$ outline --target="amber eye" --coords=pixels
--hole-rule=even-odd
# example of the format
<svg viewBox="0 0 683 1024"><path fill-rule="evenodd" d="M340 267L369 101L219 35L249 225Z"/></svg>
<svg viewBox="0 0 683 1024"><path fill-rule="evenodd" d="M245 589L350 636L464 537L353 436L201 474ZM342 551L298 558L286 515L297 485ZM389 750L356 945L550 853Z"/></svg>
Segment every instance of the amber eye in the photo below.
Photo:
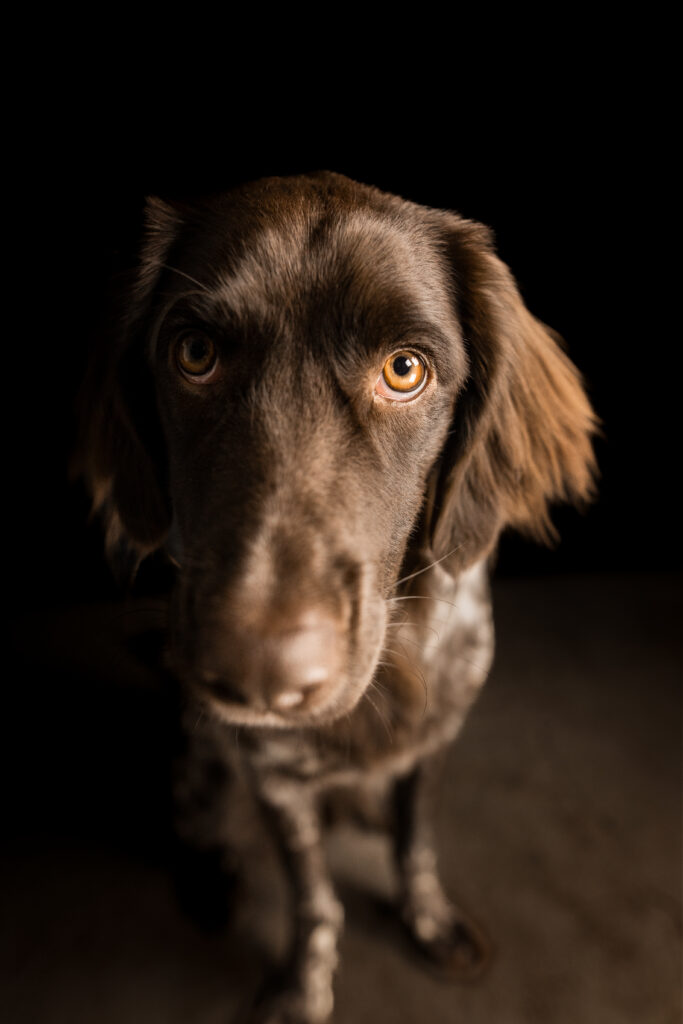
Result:
<svg viewBox="0 0 683 1024"><path fill-rule="evenodd" d="M202 382L207 380L212 376L217 364L217 355L215 346L211 339L200 333L192 333L184 336L177 342L175 354L177 364L182 373L191 380Z"/></svg>
<svg viewBox="0 0 683 1024"><path fill-rule="evenodd" d="M427 380L427 368L425 362L421 356L409 350L402 350L390 356L385 362L382 373L375 386L376 393L396 401L406 401L414 397L422 390Z"/></svg>

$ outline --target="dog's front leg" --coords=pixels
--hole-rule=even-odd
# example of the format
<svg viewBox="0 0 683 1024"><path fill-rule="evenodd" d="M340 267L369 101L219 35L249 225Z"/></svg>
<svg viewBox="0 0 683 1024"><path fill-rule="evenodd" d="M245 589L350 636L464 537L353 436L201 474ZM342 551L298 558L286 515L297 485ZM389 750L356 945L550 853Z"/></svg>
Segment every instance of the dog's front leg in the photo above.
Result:
<svg viewBox="0 0 683 1024"><path fill-rule="evenodd" d="M457 977L473 977L480 973L488 958L488 946L481 934L445 893L438 874L435 829L438 789L445 757L442 753L419 763L410 774L397 781L395 791L395 850L400 879L400 895L402 916L414 941L431 962Z"/></svg>
<svg viewBox="0 0 683 1024"><path fill-rule="evenodd" d="M291 955L283 983L260 1002L255 1019L260 1024L324 1024L330 1017L333 1005L333 975L338 962L337 945L343 923L343 907L336 898L328 872L321 840L321 827L316 794L298 781L291 782L279 776L269 776L267 780L258 782L258 794L278 840L293 890L294 900L294 932Z"/></svg>

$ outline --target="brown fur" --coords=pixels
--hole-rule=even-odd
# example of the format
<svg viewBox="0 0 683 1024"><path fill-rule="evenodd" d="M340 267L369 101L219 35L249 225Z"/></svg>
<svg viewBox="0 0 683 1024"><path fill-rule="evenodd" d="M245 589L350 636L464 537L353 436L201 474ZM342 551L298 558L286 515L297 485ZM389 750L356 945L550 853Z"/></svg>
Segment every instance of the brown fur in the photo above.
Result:
<svg viewBox="0 0 683 1024"><path fill-rule="evenodd" d="M267 809L282 844L297 898L295 951L290 981L261 1006L256 1019L317 1024L329 1018L335 943L342 921L319 850L319 803L340 785L390 791L397 781L396 849L405 921L425 952L457 973L479 962L479 940L436 882L429 808L433 799L431 760L457 733L485 677L493 649L483 563L506 526L545 540L554 536L548 509L553 501L585 502L592 496L595 466L590 439L597 425L577 372L552 332L527 312L510 273L495 254L488 229L450 213L424 208L332 174L262 181L209 200L173 206L151 199L140 266L120 302L113 330L97 351L85 392L84 439L79 464L106 525L109 554L132 564L163 545L179 566L169 640L169 666L206 711L212 757L231 759L224 722L241 727L253 790ZM423 352L429 382L418 398L401 404L373 391L385 358L403 347ZM220 353L215 376L207 386L181 379L173 354L187 327L215 339ZM323 681L304 691L302 679L312 664ZM454 608L442 622L433 609Z"/></svg>
<svg viewBox="0 0 683 1024"><path fill-rule="evenodd" d="M453 218L448 248L454 271L454 290L470 364L470 378L458 404L452 431L444 453L436 500L437 518L433 548L439 557L458 544L455 563L463 568L492 548L503 528L510 525L546 543L557 536L549 518L551 502L587 503L594 495L595 463L590 439L598 423L584 391L578 371L562 350L560 337L533 317L524 305L509 270L493 252L489 232L475 224Z"/></svg>
<svg viewBox="0 0 683 1024"><path fill-rule="evenodd" d="M512 526L544 542L556 537L548 512L552 502L586 503L594 496L595 465L590 438L598 425L575 367L563 352L561 338L534 318L525 307L509 270L494 254L489 230L452 214L424 210L425 217L436 230L436 243L446 254L453 297L460 319L470 372L459 399L452 430L441 459L434 517L434 551L438 557L457 544L460 550L455 565L465 566L493 547L503 527ZM89 483L96 511L104 513L110 547L125 536L144 556L163 542L170 522L161 493L158 462L150 459L148 437L156 431L143 421L148 411L133 410L136 385L127 382L118 361L128 349L183 218L155 197L148 202L146 237L137 278L118 321L113 346L93 362L85 390L84 441L77 467ZM144 367L138 363L133 372L144 374Z"/></svg>

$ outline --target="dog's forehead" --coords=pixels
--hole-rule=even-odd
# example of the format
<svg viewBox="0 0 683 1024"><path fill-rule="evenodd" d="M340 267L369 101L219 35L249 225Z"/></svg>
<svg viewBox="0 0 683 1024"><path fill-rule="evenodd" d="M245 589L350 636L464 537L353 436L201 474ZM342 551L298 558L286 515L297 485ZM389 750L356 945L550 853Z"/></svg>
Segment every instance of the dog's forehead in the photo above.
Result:
<svg viewBox="0 0 683 1024"><path fill-rule="evenodd" d="M384 209L380 203L341 201L301 195L286 202L235 210L234 203L211 221L211 215L203 217L203 230L212 236L216 256L210 268L194 270L204 281L209 271L214 302L238 315L253 316L255 311L294 309L329 298L349 309L377 313L381 308L411 307L414 318L443 324L453 316L448 275L437 239L419 219L419 208L407 203L414 215L397 217L391 207Z"/></svg>

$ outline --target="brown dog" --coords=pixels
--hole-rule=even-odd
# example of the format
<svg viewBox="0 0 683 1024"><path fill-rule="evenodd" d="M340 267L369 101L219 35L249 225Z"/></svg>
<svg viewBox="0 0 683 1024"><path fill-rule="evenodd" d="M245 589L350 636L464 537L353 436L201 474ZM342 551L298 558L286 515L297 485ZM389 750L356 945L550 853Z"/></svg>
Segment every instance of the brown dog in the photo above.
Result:
<svg viewBox="0 0 683 1024"><path fill-rule="evenodd" d="M168 662L190 697L207 711L214 746L237 724L250 782L279 835L296 897L295 931L288 980L255 1010L255 1020L311 1024L329 1020L341 914L319 845L321 801L340 786L394 797L395 844L405 922L426 953L455 972L477 969L483 955L474 933L444 894L437 878L430 807L437 756L456 735L487 674L493 648L485 563L503 527L512 526L545 540L552 534L547 505L554 500L584 501L592 492L594 418L576 371L548 330L528 313L507 268L495 257L488 229L449 213L418 206L331 173L269 180L187 206L151 200L139 271L121 312L120 330L99 353L88 389L90 408L82 462L113 553L131 552L135 561L164 545L179 566L169 634ZM235 756L235 743L222 742L224 758Z"/></svg>

